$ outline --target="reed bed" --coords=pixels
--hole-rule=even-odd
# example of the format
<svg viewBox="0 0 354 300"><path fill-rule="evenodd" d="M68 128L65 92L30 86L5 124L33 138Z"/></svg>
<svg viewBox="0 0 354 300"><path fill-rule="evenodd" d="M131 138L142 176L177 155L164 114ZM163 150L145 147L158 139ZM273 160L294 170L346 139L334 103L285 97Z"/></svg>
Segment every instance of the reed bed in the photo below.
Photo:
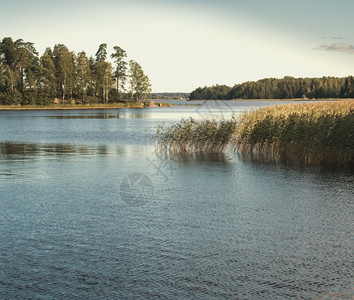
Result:
<svg viewBox="0 0 354 300"><path fill-rule="evenodd" d="M197 121L192 118L183 119L178 123L167 126L161 125L158 127L155 141L155 146L157 150L174 153L191 152L218 153L223 151L227 146L231 140L236 128L236 120L234 116L228 120L222 119L218 121L215 119L208 119L201 121Z"/></svg>
<svg viewBox="0 0 354 300"><path fill-rule="evenodd" d="M313 103L280 105L268 107L245 113L240 119L233 136L236 149L243 153L261 153L267 155L271 159L276 158L286 163L299 163L305 165L313 165L352 166L354 153L354 102L344 102Z"/></svg>
<svg viewBox="0 0 354 300"><path fill-rule="evenodd" d="M237 151L244 154L260 154L268 159L280 160L285 163L294 163L304 165L311 165L343 167L354 168L354 101L349 101L280 105L263 108L244 113L239 119L233 117L229 120L223 119L219 121L212 119L197 121L191 118L169 126L160 125L157 131L155 144L158 150L176 153L187 152L196 152L213 153L222 152L230 145Z"/></svg>

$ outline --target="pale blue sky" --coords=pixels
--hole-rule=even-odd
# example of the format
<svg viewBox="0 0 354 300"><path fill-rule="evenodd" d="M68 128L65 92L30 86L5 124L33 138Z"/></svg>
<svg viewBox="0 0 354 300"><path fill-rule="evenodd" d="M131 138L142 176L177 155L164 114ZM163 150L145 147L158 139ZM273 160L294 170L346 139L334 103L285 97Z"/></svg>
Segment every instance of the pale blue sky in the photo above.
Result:
<svg viewBox="0 0 354 300"><path fill-rule="evenodd" d="M62 43L75 52L85 50L88 55L94 55L100 43L107 43L110 52L116 44L126 50L129 58L139 62L151 80L154 92L173 91L189 92L199 86L218 84L232 85L250 80L256 80L267 77L282 77L287 75L296 77L341 76L354 75L354 19L352 15L354 8L354 0L221 0L215 1L203 0L131 0L127 1L117 0L86 1L70 0L53 1L33 0L16 0L6 1L0 0L0 38L9 36L15 39L22 38L26 41L34 42L41 55L46 47L52 47L57 43Z"/></svg>

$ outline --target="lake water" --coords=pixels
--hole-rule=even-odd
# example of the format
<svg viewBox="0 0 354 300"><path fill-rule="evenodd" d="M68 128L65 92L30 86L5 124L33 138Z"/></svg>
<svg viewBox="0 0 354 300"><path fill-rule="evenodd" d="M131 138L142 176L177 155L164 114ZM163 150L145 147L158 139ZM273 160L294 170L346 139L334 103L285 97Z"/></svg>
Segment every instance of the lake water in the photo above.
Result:
<svg viewBox="0 0 354 300"><path fill-rule="evenodd" d="M227 117L253 107L274 104L273 102L244 101L240 102L200 102L201 106L112 110L30 111L0 111L0 299L286 299L290 298L313 299L353 299L353 228L354 178L352 174L294 168L267 163L243 160L234 153L215 155L190 155L163 157L154 153L153 141L156 128L162 122L174 122L189 116L201 119L210 115Z"/></svg>

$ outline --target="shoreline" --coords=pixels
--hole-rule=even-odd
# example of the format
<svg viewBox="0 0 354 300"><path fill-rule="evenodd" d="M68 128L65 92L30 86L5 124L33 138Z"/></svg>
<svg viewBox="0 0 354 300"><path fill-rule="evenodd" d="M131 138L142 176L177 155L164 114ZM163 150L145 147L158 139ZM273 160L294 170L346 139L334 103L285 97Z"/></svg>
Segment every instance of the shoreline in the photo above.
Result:
<svg viewBox="0 0 354 300"><path fill-rule="evenodd" d="M82 104L70 105L66 104L62 105L61 104L45 106L33 105L26 106L10 105L0 105L0 111L14 111L37 110L96 110L112 109L133 108L142 108L165 107L169 107L180 106L177 104L173 104L174 101L181 101L179 100L169 100L169 103L165 102L156 102L152 105L146 105L146 106L142 103L131 103L131 106L124 103L106 104L97 104L97 106L93 105L86 104L80 105ZM234 102L251 101L272 101L279 102L283 101L298 102L334 102L345 101L349 102L354 101L354 98L336 98L314 99L306 99L294 98L292 99L249 99L213 100L186 100L185 106L196 106L201 104L193 104L193 102L202 101L230 101Z"/></svg>
<svg viewBox="0 0 354 300"><path fill-rule="evenodd" d="M304 102L319 102L324 101L322 102L333 101L354 101L354 98L324 98L312 99L296 98L292 98L290 99L227 99L229 100L223 99L216 99L202 100L204 99L198 100L187 100L188 102L199 101L230 101L234 102L243 101L285 101Z"/></svg>
<svg viewBox="0 0 354 300"><path fill-rule="evenodd" d="M125 105L127 104L115 104L103 105L101 104L96 106L94 105L62 105L40 106L30 106L4 105L0 105L0 111L14 111L37 110L97 110L112 109L135 108L144 108L167 107L172 107L176 105L168 103L158 102L153 105L149 105L145 106L143 103L139 104Z"/></svg>

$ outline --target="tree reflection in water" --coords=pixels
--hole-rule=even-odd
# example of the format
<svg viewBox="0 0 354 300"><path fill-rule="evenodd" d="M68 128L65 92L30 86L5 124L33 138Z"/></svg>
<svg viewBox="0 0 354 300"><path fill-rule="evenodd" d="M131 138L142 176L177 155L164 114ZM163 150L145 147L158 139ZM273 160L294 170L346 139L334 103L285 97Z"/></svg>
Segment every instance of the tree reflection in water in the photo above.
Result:
<svg viewBox="0 0 354 300"><path fill-rule="evenodd" d="M24 143L6 142L2 142L0 145L0 159L27 159L35 157L43 156L60 155L90 155L88 156L97 155L121 154L125 153L125 146L99 145L78 145L74 144L54 143Z"/></svg>

